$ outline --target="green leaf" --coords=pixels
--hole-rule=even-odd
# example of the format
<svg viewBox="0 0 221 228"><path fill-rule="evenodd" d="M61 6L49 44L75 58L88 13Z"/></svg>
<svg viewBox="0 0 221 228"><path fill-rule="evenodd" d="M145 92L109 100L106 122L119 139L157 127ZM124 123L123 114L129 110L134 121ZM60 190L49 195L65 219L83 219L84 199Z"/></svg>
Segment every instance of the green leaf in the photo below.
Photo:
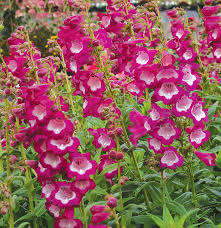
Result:
<svg viewBox="0 0 221 228"><path fill-rule="evenodd" d="M163 205L163 220L167 225L167 226L172 228L171 225L175 223L174 222L173 218L170 213L167 207L165 206L167 205Z"/></svg>
<svg viewBox="0 0 221 228"><path fill-rule="evenodd" d="M193 214L198 212L200 209L196 208L198 209L194 209L189 211L184 215L180 218L179 223L180 226L183 227L185 222L187 218Z"/></svg>
<svg viewBox="0 0 221 228"><path fill-rule="evenodd" d="M17 220L16 219L15 224L20 221L24 220L28 220L28 221L32 219L34 216L34 214L30 212L25 215L21 217Z"/></svg>
<svg viewBox="0 0 221 228"><path fill-rule="evenodd" d="M46 209L45 204L46 200L41 200L38 204L34 209L34 214L38 217L42 216L47 210Z"/></svg>
<svg viewBox="0 0 221 228"><path fill-rule="evenodd" d="M221 192L218 191L210 188L206 189L215 195L221 198Z"/></svg>
<svg viewBox="0 0 221 228"><path fill-rule="evenodd" d="M153 219L149 217L151 216L144 215L140 215L136 216L132 216L132 221L137 224L153 225Z"/></svg>
<svg viewBox="0 0 221 228"><path fill-rule="evenodd" d="M169 201L171 202L167 202L166 204L169 209L175 213L177 213L181 216L185 214L186 214L186 210L184 206L178 202L176 201Z"/></svg>
<svg viewBox="0 0 221 228"><path fill-rule="evenodd" d="M156 224L161 228L167 228L167 227L164 221L159 217L148 213L147 216L151 218L154 222Z"/></svg>
<svg viewBox="0 0 221 228"><path fill-rule="evenodd" d="M212 119L214 115L219 104L219 101L216 101L211 107L210 105L210 109L209 107L207 114L208 113L209 120L210 119Z"/></svg>
<svg viewBox="0 0 221 228"><path fill-rule="evenodd" d="M212 100L221 101L221 96L215 95L207 95L209 96L205 96L204 98Z"/></svg>
<svg viewBox="0 0 221 228"><path fill-rule="evenodd" d="M31 227L29 222L24 222L20 224L17 228L22 228L26 227L27 224L29 228L30 227Z"/></svg>

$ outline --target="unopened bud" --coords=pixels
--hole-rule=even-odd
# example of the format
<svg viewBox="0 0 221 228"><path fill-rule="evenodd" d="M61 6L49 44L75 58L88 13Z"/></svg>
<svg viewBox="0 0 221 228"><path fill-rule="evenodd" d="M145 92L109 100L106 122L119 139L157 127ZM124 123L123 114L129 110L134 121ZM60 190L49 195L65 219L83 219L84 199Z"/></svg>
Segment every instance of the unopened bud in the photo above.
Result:
<svg viewBox="0 0 221 228"><path fill-rule="evenodd" d="M110 197L107 202L107 206L108 206L112 209L116 207L118 205L117 200L115 197Z"/></svg>

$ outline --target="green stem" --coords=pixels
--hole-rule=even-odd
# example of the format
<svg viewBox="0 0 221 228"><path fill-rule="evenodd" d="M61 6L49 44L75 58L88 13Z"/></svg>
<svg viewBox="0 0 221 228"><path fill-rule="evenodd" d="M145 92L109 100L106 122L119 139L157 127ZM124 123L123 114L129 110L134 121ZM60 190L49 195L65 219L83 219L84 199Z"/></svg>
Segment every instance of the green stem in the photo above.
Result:
<svg viewBox="0 0 221 228"><path fill-rule="evenodd" d="M124 221L124 212L123 199L122 192L122 188L121 184L119 184L120 192L120 203L121 217L121 226L123 227L125 226ZM120 165L120 161L118 161L118 180L119 182L121 178Z"/></svg>
<svg viewBox="0 0 221 228"><path fill-rule="evenodd" d="M27 41L30 54L31 60L30 58L31 62L31 64L33 71L34 69L35 78L37 82L37 84L41 84L40 83L37 72L33 57L32 46L28 33L27 31L26 33L26 37Z"/></svg>
<svg viewBox="0 0 221 228"><path fill-rule="evenodd" d="M85 210L83 199L82 199L81 203L81 207L82 213L84 220L84 228L88 228L87 219L86 215Z"/></svg>
<svg viewBox="0 0 221 228"><path fill-rule="evenodd" d="M165 191L166 189L164 177L164 170L161 170L161 178L162 192L162 200L163 206L165 203Z"/></svg>
<svg viewBox="0 0 221 228"><path fill-rule="evenodd" d="M34 193L34 188L33 184L31 184L31 188L30 190L32 191L28 191L28 195L29 203L30 212L33 213L34 211L34 203L35 201L35 205L37 205L37 199L35 191ZM31 182L32 180L30 172L29 167L26 167L25 175L26 179L26 182L27 184ZM23 160L27 160L27 158L24 147L23 143L19 143L21 144L19 145L22 157ZM20 128L19 124L19 121L17 117L16 118L16 129L18 132ZM34 218L33 221L34 228L37 228L38 226L36 220L36 218ZM33 198L32 196L33 193ZM34 200L33 199L34 197Z"/></svg>
<svg viewBox="0 0 221 228"><path fill-rule="evenodd" d="M143 179L144 178L142 178L138 164L134 155L134 152L133 151L131 152L132 156L135 166L136 169L140 180L142 183ZM143 189L145 201L146 206L150 208L148 209L151 209L151 207L147 192L145 188Z"/></svg>
<svg viewBox="0 0 221 228"><path fill-rule="evenodd" d="M192 157L189 157L187 161L187 165L189 176L191 188L192 194L192 201L195 207L197 207L198 202L197 204L196 192L194 178L192 164Z"/></svg>
<svg viewBox="0 0 221 228"><path fill-rule="evenodd" d="M7 161L7 178L9 178L11 174L10 169L10 164L9 160L10 156L10 152L9 135L9 110L8 106L9 106L7 98L5 98L5 110L6 114L5 118L6 130L6 145ZM10 202L9 209L9 219L8 224L9 222L9 228L14 228L14 217L13 213L12 206L11 207L12 199L10 195L9 202ZM11 193L11 185L12 184L8 183L8 187Z"/></svg>
<svg viewBox="0 0 221 228"><path fill-rule="evenodd" d="M68 95L70 102L72 113L73 115L74 111L74 106L72 94L71 88L67 73L66 65L63 53L63 51L59 45L58 45L60 52L62 60L62 66L64 71L66 82L66 84Z"/></svg>
<svg viewBox="0 0 221 228"><path fill-rule="evenodd" d="M120 228L119 219L118 221L118 216L117 216L115 208L113 210L113 214L116 224L117 228Z"/></svg>
<svg viewBox="0 0 221 228"><path fill-rule="evenodd" d="M3 173L4 169L3 164L3 155L2 157L3 153L2 146L0 142L0 173Z"/></svg>
<svg viewBox="0 0 221 228"><path fill-rule="evenodd" d="M54 77L55 91L57 103L58 106L60 111L61 111L61 107L59 95L58 88L57 84L56 75L54 71L54 69L52 61L51 62L52 72Z"/></svg>

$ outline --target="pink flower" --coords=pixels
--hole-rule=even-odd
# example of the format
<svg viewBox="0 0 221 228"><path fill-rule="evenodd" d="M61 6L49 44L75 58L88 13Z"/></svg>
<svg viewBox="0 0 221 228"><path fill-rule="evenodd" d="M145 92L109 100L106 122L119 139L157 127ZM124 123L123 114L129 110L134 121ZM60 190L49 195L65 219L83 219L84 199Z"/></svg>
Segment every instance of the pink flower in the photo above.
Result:
<svg viewBox="0 0 221 228"><path fill-rule="evenodd" d="M203 110L203 107L204 103L200 101L196 101L198 102L194 102L190 111L190 118L193 119L194 124L196 125L200 125L203 121L206 122L208 121L207 110Z"/></svg>
<svg viewBox="0 0 221 228"><path fill-rule="evenodd" d="M162 157L160 159L160 167L166 167L170 169L174 169L173 170L177 167L179 167L183 165L184 160L182 156L178 154L176 149L173 147L168 147L170 148L165 148L165 150Z"/></svg>
<svg viewBox="0 0 221 228"><path fill-rule="evenodd" d="M159 87L161 88L156 89L154 93L155 96L158 100L163 101L164 104L168 105L176 102L183 92L183 88L178 86L173 82L165 82Z"/></svg>
<svg viewBox="0 0 221 228"><path fill-rule="evenodd" d="M69 178L77 177L75 178L78 180L85 179L89 179L90 175L96 175L97 165L96 161L92 160L90 160L90 154L89 152L84 154L81 154L76 152L70 154L70 159L71 163L68 163L67 166L67 173Z"/></svg>
<svg viewBox="0 0 221 228"><path fill-rule="evenodd" d="M168 119L160 123L158 129L157 128L153 134L155 137L156 138L160 140L163 144L167 145L172 144L174 140L179 138L181 134L181 130L178 128L176 128L174 122L172 120Z"/></svg>
<svg viewBox="0 0 221 228"><path fill-rule="evenodd" d="M162 68L156 76L157 81L160 83L167 82L171 82L175 83L176 82L180 82L181 78L182 80L183 73L180 71L178 71L173 68Z"/></svg>
<svg viewBox="0 0 221 228"><path fill-rule="evenodd" d="M150 149L153 149L155 153L163 153L164 149L164 147L162 145L161 141L155 138L148 138L148 144Z"/></svg>
<svg viewBox="0 0 221 228"><path fill-rule="evenodd" d="M208 131L204 131L202 130L206 127L203 125L199 126L195 126L188 129L187 130L188 134L189 132L189 140L192 145L196 148L200 147L205 142L209 140L210 132Z"/></svg>
<svg viewBox="0 0 221 228"><path fill-rule="evenodd" d="M210 16L217 13L218 12L220 8L218 4L217 6L204 6L202 10L201 11L204 17L206 16Z"/></svg>
<svg viewBox="0 0 221 228"><path fill-rule="evenodd" d="M99 172L101 173L107 166L117 163L115 160L109 158L109 155L108 155L104 154L106 155L101 155L101 159L99 165ZM108 182L110 180L111 185L112 183L111 179L112 180L114 176L118 174L118 168L116 168L112 170L107 172L106 174L105 172L105 177ZM123 170L122 166L120 169L121 173Z"/></svg>
<svg viewBox="0 0 221 228"><path fill-rule="evenodd" d="M52 153L59 155L63 155L69 152L76 152L78 147L79 147L80 143L78 139L74 137L64 136L61 138L62 137L49 138L47 142L47 150L50 150L54 152Z"/></svg>
<svg viewBox="0 0 221 228"><path fill-rule="evenodd" d="M92 214L93 215L97 213L101 213L106 211L107 209L106 205L93 205L90 209L90 210Z"/></svg>
<svg viewBox="0 0 221 228"><path fill-rule="evenodd" d="M40 156L40 161L43 167L48 168L54 170L60 170L64 165L65 167L66 161L63 157L62 157L53 153L52 151L47 151L46 153L42 154L41 158Z"/></svg>
<svg viewBox="0 0 221 228"><path fill-rule="evenodd" d="M42 198L44 197L48 200L46 201L51 201L53 196L54 190L55 192L56 184L56 183L52 181L45 181L47 182L43 184L42 189Z"/></svg>
<svg viewBox="0 0 221 228"><path fill-rule="evenodd" d="M206 153L198 151L196 151L194 152L197 157L208 166L215 166L215 163L216 155L212 153Z"/></svg>
<svg viewBox="0 0 221 228"><path fill-rule="evenodd" d="M131 122L133 122L133 127L129 125L128 128L131 133L132 131L132 135L130 137L130 141L136 146L139 139L141 137L145 135L149 132L151 131L152 126L152 122L148 117L143 115L140 113L135 109L131 112L130 113L129 117Z"/></svg>
<svg viewBox="0 0 221 228"><path fill-rule="evenodd" d="M91 179L83 179L81 180L77 180L73 182L73 184L74 188L78 190L82 195L87 193L90 190L94 189L96 187L95 182Z"/></svg>
<svg viewBox="0 0 221 228"><path fill-rule="evenodd" d="M178 117L181 116L189 117L190 110L192 106L193 102L193 101L188 95L188 93L184 93L177 101L173 107L172 109L174 114Z"/></svg>
<svg viewBox="0 0 221 228"><path fill-rule="evenodd" d="M90 128L87 130L94 136L93 145L94 145L98 148L102 147L102 152L105 152L110 150L116 146L116 144L114 140L110 137L108 135L108 130L104 128L98 128L97 130Z"/></svg>
<svg viewBox="0 0 221 228"><path fill-rule="evenodd" d="M73 219L63 218L56 218L55 225L54 224L55 228L83 228L83 225L82 223L79 219L75 219L71 218Z"/></svg>
<svg viewBox="0 0 221 228"><path fill-rule="evenodd" d="M108 219L109 219L110 215L110 213L106 212L100 212L102 213L97 213L92 216L91 222L95 224L101 223L102 222Z"/></svg>
<svg viewBox="0 0 221 228"><path fill-rule="evenodd" d="M61 208L60 208L52 203L48 202L45 203L45 204L48 211L56 218L60 217L61 212Z"/></svg>
<svg viewBox="0 0 221 228"><path fill-rule="evenodd" d="M78 192L77 189L76 189L72 187L72 183L68 183L68 182L63 181L61 182L57 182L56 185L56 189L54 193L53 202L53 203L61 208L73 207L74 206L79 206L83 195Z"/></svg>

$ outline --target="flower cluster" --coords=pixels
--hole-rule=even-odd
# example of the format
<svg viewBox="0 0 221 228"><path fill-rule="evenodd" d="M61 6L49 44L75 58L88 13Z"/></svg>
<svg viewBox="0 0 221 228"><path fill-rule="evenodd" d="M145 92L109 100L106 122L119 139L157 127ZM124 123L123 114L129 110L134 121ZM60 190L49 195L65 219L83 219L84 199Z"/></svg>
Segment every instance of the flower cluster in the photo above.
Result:
<svg viewBox="0 0 221 228"><path fill-rule="evenodd" d="M171 34L174 37L166 42L166 47L167 51L162 52L160 60L161 64L152 64L152 61L148 63L145 59L151 60L153 58L151 54L141 57L145 63L145 68L138 66L133 70L135 77L137 96L142 95L141 91L154 90L152 97L151 108L148 116L143 115L136 110L130 112L130 121L134 124L128 128L132 133L130 140L135 146L140 138L148 133L151 137L148 138L149 148L154 150L155 153L161 153L160 166L174 169L178 166L182 166L185 154L182 150L184 146L184 141L188 134L189 142L196 150L209 139L210 132L205 129L204 122L208 122L207 109L204 109L204 103L194 90L200 90L200 66L197 62L197 58L201 62L201 58L198 53L199 53L198 47L194 47L191 41L190 36L189 28L184 25L181 18L178 14L177 10L173 10L167 13L171 21ZM215 154L209 154L196 151L196 156L202 160L207 165L214 165ZM174 140L179 141L181 148L179 153L173 145ZM139 53L140 47L137 47L137 53ZM217 6L213 9L217 12ZM176 54L170 54L173 50ZM215 56L212 60L218 60ZM138 57L135 55L136 62ZM139 83L140 79L143 83ZM148 48L145 53L148 53ZM132 65L134 69L135 64Z"/></svg>
<svg viewBox="0 0 221 228"><path fill-rule="evenodd" d="M52 98L50 98L49 89L47 82L54 83L54 77L50 77L50 70L48 74L46 67L44 69L43 62L38 51L37 54L33 55L33 50L22 52L20 50L25 41L17 38L17 34L9 40L11 47L11 56L6 59L6 65L13 76L19 78L20 89L18 92L19 97L18 104L21 107L19 112L17 108L14 113L18 118L20 123L27 123L27 127L22 127L15 135L16 142L22 142L25 148L33 144L35 150L38 154L39 161L26 161L26 164L35 169L38 176L38 180L42 186L42 195L46 200L46 206L50 213L56 218L55 227L83 227L82 221L74 218L74 208L79 206L84 195L90 190L95 188L95 183L90 176L95 174L97 169L97 163L90 158L90 153L79 153L77 149L80 145L79 140L73 136L75 123L71 121L70 117L65 114L62 110L68 110L67 105L62 105L63 100L59 97L62 109L61 111ZM32 78L27 77L30 69L26 63L27 60L31 61L32 66L36 66L36 72L40 84L36 84ZM56 66L50 66L56 70ZM52 71L53 75L56 72Z"/></svg>

